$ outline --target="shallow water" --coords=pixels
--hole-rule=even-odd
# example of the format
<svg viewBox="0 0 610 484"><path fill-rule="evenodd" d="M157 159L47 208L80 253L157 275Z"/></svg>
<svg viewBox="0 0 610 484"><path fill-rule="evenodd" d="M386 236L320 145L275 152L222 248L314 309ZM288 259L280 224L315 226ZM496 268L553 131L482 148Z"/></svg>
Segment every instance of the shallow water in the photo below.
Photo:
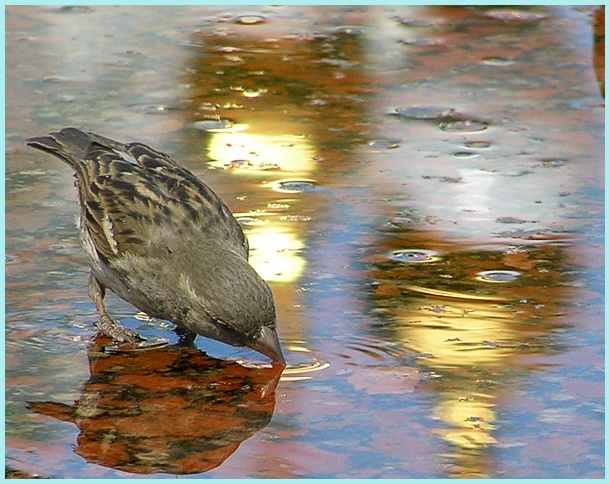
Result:
<svg viewBox="0 0 610 484"><path fill-rule="evenodd" d="M6 464L10 474L60 478L173 477L177 475L216 478L442 478L446 477L595 478L604 477L604 188L603 7L566 7L66 7L7 7L6 18ZM142 350L122 352L94 336L95 308L86 295L87 268L74 225L77 204L69 169L50 157L24 147L24 139L72 124L125 141L140 140L168 153L202 177L220 193L244 225L250 240L252 262L274 291L288 367L281 376L254 353L198 338L196 351L179 348L172 324L147 317L114 296L107 297L110 314L148 338Z"/></svg>

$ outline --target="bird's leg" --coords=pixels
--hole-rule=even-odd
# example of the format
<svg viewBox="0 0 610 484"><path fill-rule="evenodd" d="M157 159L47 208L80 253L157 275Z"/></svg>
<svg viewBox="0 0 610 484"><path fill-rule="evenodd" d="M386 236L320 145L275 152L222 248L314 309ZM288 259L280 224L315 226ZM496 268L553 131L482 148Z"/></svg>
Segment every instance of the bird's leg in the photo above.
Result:
<svg viewBox="0 0 610 484"><path fill-rule="evenodd" d="M92 273L88 282L88 290L89 296L95 304L98 312L100 316L100 320L96 323L98 330L103 334L118 342L127 342L134 343L142 339L138 333L119 324L112 320L108 314L104 305L103 301L105 294L105 289L98 281Z"/></svg>

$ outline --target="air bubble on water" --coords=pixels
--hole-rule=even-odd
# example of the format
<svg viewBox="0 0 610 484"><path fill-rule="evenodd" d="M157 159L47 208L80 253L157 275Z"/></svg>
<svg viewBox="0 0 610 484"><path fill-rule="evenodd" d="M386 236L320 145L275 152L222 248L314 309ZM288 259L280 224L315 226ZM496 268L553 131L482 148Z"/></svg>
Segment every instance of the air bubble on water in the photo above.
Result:
<svg viewBox="0 0 610 484"><path fill-rule="evenodd" d="M387 256L392 260L397 262L412 263L423 263L432 262L440 260L440 257L437 252L429 250L419 249L403 249L390 252Z"/></svg>
<svg viewBox="0 0 610 484"><path fill-rule="evenodd" d="M394 141L386 139L374 139L376 140L371 140L366 143L366 148L373 150L382 150L395 149L400 145Z"/></svg>
<svg viewBox="0 0 610 484"><path fill-rule="evenodd" d="M500 20L507 21L514 21L531 22L543 19L545 16L541 14L518 9L498 9L485 12L486 16Z"/></svg>
<svg viewBox="0 0 610 484"><path fill-rule="evenodd" d="M478 153L470 152L456 152L455 154L454 152L454 157L458 158L462 158L466 159L475 158L479 156L479 154Z"/></svg>
<svg viewBox="0 0 610 484"><path fill-rule="evenodd" d="M480 281L486 282L497 283L503 283L515 281L519 277L521 276L521 273L517 271L503 270L493 270L489 271L478 272L476 279Z"/></svg>
<svg viewBox="0 0 610 484"><path fill-rule="evenodd" d="M566 160L562 159L543 159L542 162L542 166L548 168L552 168L564 166L566 164Z"/></svg>
<svg viewBox="0 0 610 484"><path fill-rule="evenodd" d="M489 66L496 66L501 67L513 65L516 62L513 60L508 58L496 57L486 57L481 60L481 64Z"/></svg>
<svg viewBox="0 0 610 484"><path fill-rule="evenodd" d="M448 117L439 122L439 128L444 132L460 134L479 132L486 130L488 126L487 123L480 121L465 119L456 119Z"/></svg>
<svg viewBox="0 0 610 484"><path fill-rule="evenodd" d="M410 119L429 120L439 120L451 115L454 111L453 109L449 109L437 107L407 107L403 108L397 108L396 111L399 116Z"/></svg>
<svg viewBox="0 0 610 484"><path fill-rule="evenodd" d="M224 119L212 120L214 119L207 119L205 120L201 120L194 123L194 127L200 130L207 131L226 130L232 128L233 124L231 121Z"/></svg>
<svg viewBox="0 0 610 484"><path fill-rule="evenodd" d="M471 141L473 142L468 142L463 145L467 148L472 149L487 149L491 147L491 143L490 142L482 141Z"/></svg>
<svg viewBox="0 0 610 484"><path fill-rule="evenodd" d="M266 19L264 17L257 15L244 15L239 17L238 16L235 20L236 25L237 24L246 25L258 25L266 23Z"/></svg>
<svg viewBox="0 0 610 484"><path fill-rule="evenodd" d="M316 192L320 190L320 186L315 180L307 179L298 179L292 180L280 180L269 184L273 190L284 193L311 193Z"/></svg>

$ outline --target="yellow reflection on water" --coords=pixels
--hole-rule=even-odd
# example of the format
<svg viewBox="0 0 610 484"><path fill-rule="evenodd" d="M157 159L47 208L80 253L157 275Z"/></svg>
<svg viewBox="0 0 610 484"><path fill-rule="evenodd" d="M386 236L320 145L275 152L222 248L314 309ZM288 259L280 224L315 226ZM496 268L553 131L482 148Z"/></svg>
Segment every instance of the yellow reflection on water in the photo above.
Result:
<svg viewBox="0 0 610 484"><path fill-rule="evenodd" d="M255 225L247 234L250 245L250 263L265 280L277 282L292 282L298 279L304 271L306 261L299 252L305 244L299 233L291 231L290 225L277 223L271 217L268 224L263 225Z"/></svg>
<svg viewBox="0 0 610 484"><path fill-rule="evenodd" d="M313 172L316 168L315 149L306 137L302 136L282 134L274 135L248 132L245 128L239 130L226 130L213 133L208 145L209 156L213 159L211 165L217 168L233 168L242 173L260 174L262 172L276 171L293 175L299 176ZM277 130L281 132L281 126Z"/></svg>
<svg viewBox="0 0 610 484"><path fill-rule="evenodd" d="M440 399L434 411L434 418L441 423L433 432L456 447L455 458L470 470L473 476L484 476L485 472L480 467L481 462L477 458L478 450L497 443L493 435L497 418L495 408L497 395L483 392L487 380L504 369L520 342L520 322L516 312L510 306L506 298L418 286L403 285L413 296L404 304L390 308L395 322L394 330L395 336L402 346L416 354L421 365L428 368L436 378Z"/></svg>
<svg viewBox="0 0 610 484"><path fill-rule="evenodd" d="M270 182L290 176L299 177L310 174L316 169L315 148L305 136L281 134L267 134L263 132L249 132L249 126L239 124L239 129L222 130L209 132L208 153L214 167L230 170L236 174L256 175L264 177L261 186L268 187ZM246 232L250 246L250 262L263 278L269 281L287 283L296 281L304 271L305 260L300 253L305 244L302 235L298 230L298 224L286 223L277 214L251 207L258 210L255 214L256 222L246 226ZM247 217L252 214L242 214L237 216Z"/></svg>

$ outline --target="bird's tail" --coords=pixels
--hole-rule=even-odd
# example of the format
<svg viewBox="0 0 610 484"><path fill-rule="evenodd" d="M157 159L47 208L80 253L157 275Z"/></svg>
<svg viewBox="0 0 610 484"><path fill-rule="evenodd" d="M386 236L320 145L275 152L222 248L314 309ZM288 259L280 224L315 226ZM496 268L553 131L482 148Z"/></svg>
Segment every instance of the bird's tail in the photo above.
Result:
<svg viewBox="0 0 610 484"><path fill-rule="evenodd" d="M71 127L67 127L58 132L53 132L46 136L30 138L26 140L26 144L32 147L51 154L59 158L67 163L72 167L76 169L82 161L90 147L93 141L90 135L76 128Z"/></svg>

